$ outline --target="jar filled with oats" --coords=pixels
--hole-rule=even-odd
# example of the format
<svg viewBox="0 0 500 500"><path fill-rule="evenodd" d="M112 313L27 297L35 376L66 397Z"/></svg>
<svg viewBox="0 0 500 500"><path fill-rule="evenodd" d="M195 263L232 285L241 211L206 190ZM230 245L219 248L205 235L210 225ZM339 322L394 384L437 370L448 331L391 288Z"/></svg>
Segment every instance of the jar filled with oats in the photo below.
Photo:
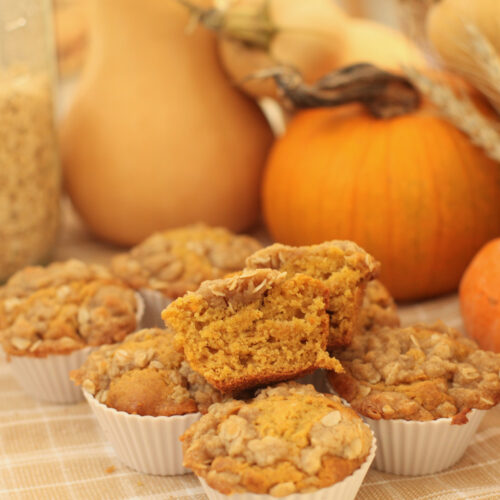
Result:
<svg viewBox="0 0 500 500"><path fill-rule="evenodd" d="M4 280L15 271L28 264L41 263L48 259L56 238L59 221L60 183L60 171L54 122L54 106L53 93L55 69L55 62L50 0L1 0L0 19L0 281Z"/></svg>

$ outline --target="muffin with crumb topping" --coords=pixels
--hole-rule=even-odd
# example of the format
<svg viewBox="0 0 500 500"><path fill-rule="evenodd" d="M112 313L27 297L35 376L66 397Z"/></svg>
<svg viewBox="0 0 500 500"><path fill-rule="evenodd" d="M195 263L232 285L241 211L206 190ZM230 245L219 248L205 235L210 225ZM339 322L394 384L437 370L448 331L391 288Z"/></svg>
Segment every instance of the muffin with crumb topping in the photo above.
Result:
<svg viewBox="0 0 500 500"><path fill-rule="evenodd" d="M247 401L232 400L211 406L208 412L182 436L185 466L191 468L200 478L209 498L223 498L227 495L250 493L284 497L297 493L308 493L315 499L314 492L319 493L318 498L346 500L354 497L373 458L375 445L370 430L356 413L342 404L338 397L316 392L311 385L302 385L291 382L261 390L254 399Z"/></svg>
<svg viewBox="0 0 500 500"><path fill-rule="evenodd" d="M222 397L221 393L208 384L201 376L192 370L182 354L174 349L174 334L171 330L151 329L143 329L127 337L122 343L104 346L92 353L81 367L71 372L71 379L99 402L111 408L131 414L158 416L182 415L188 413L205 412L210 404L221 401Z"/></svg>
<svg viewBox="0 0 500 500"><path fill-rule="evenodd" d="M326 352L329 318L326 309L329 296L329 290L321 281L302 274L287 278L286 273L269 269L247 270L224 279L204 282L196 292L191 292L171 303L163 313L163 319L176 333L176 345L182 351L193 369L202 375L211 384L224 392L232 392L277 381L292 379L311 372L317 368L341 370L340 364Z"/></svg>
<svg viewBox="0 0 500 500"><path fill-rule="evenodd" d="M350 346L336 353L344 368L344 373L329 373L330 384L339 395L346 399L354 409L363 415L383 444L375 462L376 467L389 472L416 474L436 472L450 466L460 459L486 411L500 402L500 354L480 350L474 342L441 323L433 325L416 325L404 328L383 328L356 335ZM414 448L419 450L410 460L407 451ZM417 446L417 441L428 443L425 447Z"/></svg>
<svg viewBox="0 0 500 500"><path fill-rule="evenodd" d="M380 265L373 257L356 244L350 241L333 240L316 245L296 247L279 244L275 244L258 251L249 257L246 262L246 267L250 269L270 268L286 273L288 277L293 277L296 273L304 274L320 280L328 287L329 293L327 308L329 316L330 332L327 347L332 348L349 344L353 335L360 326L360 313L367 283L378 275Z"/></svg>
<svg viewBox="0 0 500 500"><path fill-rule="evenodd" d="M125 464L141 472L165 475L181 474L187 472L182 466L182 455L179 437L191 424L199 419L201 413L205 413L210 405L224 400L224 396L210 385L198 374L191 369L181 353L174 349L174 335L172 331L159 329L145 329L128 336L121 344L104 346L92 353L80 368L71 372L71 379L82 388L85 396L118 456Z"/></svg>
<svg viewBox="0 0 500 500"><path fill-rule="evenodd" d="M208 226L202 223L156 233L149 237L126 253L118 255L113 259L111 267L115 274L141 293L146 302L146 312L143 326L162 326L160 314L162 309L171 301L183 295L188 291L196 290L202 281L220 278L231 272L243 269L247 256L261 248L261 244L253 238L245 235L236 235L224 228Z"/></svg>
<svg viewBox="0 0 500 500"><path fill-rule="evenodd" d="M15 274L0 290L0 341L19 382L30 395L54 402L70 402L81 396L68 381L69 370L80 365L91 350L97 346L121 341L128 334L136 330L142 311L142 301L135 291L111 274L104 267L86 264L75 259L52 264L46 267L29 267Z"/></svg>

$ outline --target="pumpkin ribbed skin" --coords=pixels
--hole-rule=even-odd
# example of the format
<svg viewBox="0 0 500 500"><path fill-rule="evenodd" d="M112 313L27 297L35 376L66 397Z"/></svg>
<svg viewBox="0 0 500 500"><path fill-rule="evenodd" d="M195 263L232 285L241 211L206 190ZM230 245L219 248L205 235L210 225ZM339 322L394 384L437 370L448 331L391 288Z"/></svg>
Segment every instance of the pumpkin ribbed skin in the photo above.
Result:
<svg viewBox="0 0 500 500"><path fill-rule="evenodd" d="M488 158L461 133L445 121L425 110L389 120L378 120L369 116L356 105L334 109L320 109L301 112L292 120L286 133L274 146L265 173L263 188L264 213L271 234L277 241L295 245L312 244L331 239L349 239L358 243L382 262L382 280L398 300L422 299L454 290L467 264L482 244L500 233L500 166Z"/></svg>

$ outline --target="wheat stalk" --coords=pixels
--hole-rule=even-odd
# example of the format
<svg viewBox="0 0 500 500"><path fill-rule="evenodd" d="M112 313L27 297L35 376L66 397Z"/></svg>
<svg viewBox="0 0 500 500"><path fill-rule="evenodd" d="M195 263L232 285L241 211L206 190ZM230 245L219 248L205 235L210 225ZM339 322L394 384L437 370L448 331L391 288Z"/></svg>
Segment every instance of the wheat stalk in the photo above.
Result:
<svg viewBox="0 0 500 500"><path fill-rule="evenodd" d="M472 142L483 149L489 157L500 162L500 135L494 123L483 116L476 108L470 99L464 96L458 98L448 85L434 81L414 68L405 66L403 69L410 80L419 90L420 92L428 98L453 125L468 135Z"/></svg>
<svg viewBox="0 0 500 500"><path fill-rule="evenodd" d="M398 0L398 19L403 31L421 47L428 56L431 53L429 41L426 34L426 20L429 9L439 0Z"/></svg>
<svg viewBox="0 0 500 500"><path fill-rule="evenodd" d="M481 73L481 78L477 78L482 88L480 88L486 95L498 111L500 111L500 58L495 48L491 43L474 24L466 23L465 27L469 36L470 42L470 52Z"/></svg>

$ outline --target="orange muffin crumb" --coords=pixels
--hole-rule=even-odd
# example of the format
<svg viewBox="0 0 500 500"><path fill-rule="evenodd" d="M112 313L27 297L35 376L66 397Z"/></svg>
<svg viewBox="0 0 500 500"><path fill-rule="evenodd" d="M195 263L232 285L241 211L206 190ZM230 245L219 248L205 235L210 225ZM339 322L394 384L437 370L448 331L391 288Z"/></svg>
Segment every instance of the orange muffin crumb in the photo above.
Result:
<svg viewBox="0 0 500 500"><path fill-rule="evenodd" d="M196 292L191 292L173 302L162 313L163 320L176 331L176 344L184 353L193 370L197 371L210 383L222 391L229 392L280 380L287 380L310 372L317 368L341 369L340 364L325 351L328 337L328 316L326 311L329 289L320 281L305 275L297 275L288 280L285 273L267 269L253 271L245 271L225 279L204 282Z"/></svg>
<svg viewBox="0 0 500 500"><path fill-rule="evenodd" d="M353 334L358 328L360 320L359 315L367 282L377 276L379 269L379 264L374 258L353 242L335 240L316 245L293 247L280 244L275 244L258 251L248 258L245 266L250 269L269 268L285 272L290 278L299 272L323 281L328 288L330 293L327 308L330 319L330 334L327 347L331 348L349 344Z"/></svg>

